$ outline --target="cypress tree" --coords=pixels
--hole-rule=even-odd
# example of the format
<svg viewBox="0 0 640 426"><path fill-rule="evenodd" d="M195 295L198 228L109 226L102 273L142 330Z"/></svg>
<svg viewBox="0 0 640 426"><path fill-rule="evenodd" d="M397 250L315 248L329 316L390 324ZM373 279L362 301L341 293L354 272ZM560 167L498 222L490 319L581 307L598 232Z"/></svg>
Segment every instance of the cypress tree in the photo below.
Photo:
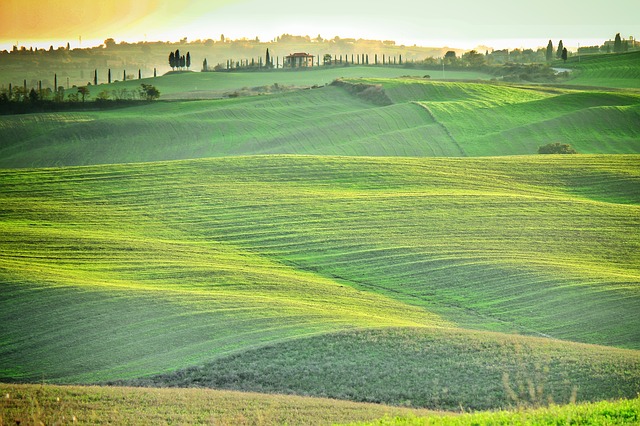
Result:
<svg viewBox="0 0 640 426"><path fill-rule="evenodd" d="M614 50L614 53L621 53L623 49L622 48L622 43L620 33L617 33L615 37L613 52Z"/></svg>
<svg viewBox="0 0 640 426"><path fill-rule="evenodd" d="M267 47L266 51L266 55L265 59L266 65L267 68L271 67L271 60L269 50Z"/></svg>
<svg viewBox="0 0 640 426"><path fill-rule="evenodd" d="M402 55L399 55L399 64L402 65Z"/></svg>
<svg viewBox="0 0 640 426"><path fill-rule="evenodd" d="M126 70L123 70L123 81L126 81Z"/></svg>
<svg viewBox="0 0 640 426"><path fill-rule="evenodd" d="M183 55L180 59L180 67L183 68L186 66L186 57L184 56Z"/></svg>
<svg viewBox="0 0 640 426"><path fill-rule="evenodd" d="M54 93L57 92L58 89L57 74L56 72L54 75Z"/></svg>
<svg viewBox="0 0 640 426"><path fill-rule="evenodd" d="M568 54L568 53L566 48L563 48L563 50L561 54L561 59L566 62Z"/></svg>
<svg viewBox="0 0 640 426"><path fill-rule="evenodd" d="M549 40L546 50L546 58L547 62L550 62L553 58L553 44L551 40Z"/></svg>
<svg viewBox="0 0 640 426"><path fill-rule="evenodd" d="M112 70L108 69L108 84L111 84L111 71Z"/></svg>
<svg viewBox="0 0 640 426"><path fill-rule="evenodd" d="M176 68L179 68L180 66L180 61L181 57L180 56L180 52L177 48L174 54L174 58L176 66Z"/></svg>
<svg viewBox="0 0 640 426"><path fill-rule="evenodd" d="M563 42L564 41L560 40L558 46L556 54L556 58L559 59L563 58L562 57L564 46L563 47Z"/></svg>
<svg viewBox="0 0 640 426"><path fill-rule="evenodd" d="M98 84L98 78L97 69L95 69L94 72L94 86Z"/></svg>
<svg viewBox="0 0 640 426"><path fill-rule="evenodd" d="M190 52L187 52L186 59L186 65L187 69L189 69L191 65L191 61Z"/></svg>
<svg viewBox="0 0 640 426"><path fill-rule="evenodd" d="M141 71L139 68L138 77L139 81L141 78Z"/></svg>
<svg viewBox="0 0 640 426"><path fill-rule="evenodd" d="M154 68L154 78L157 77L157 71L155 67Z"/></svg>
<svg viewBox="0 0 640 426"><path fill-rule="evenodd" d="M169 63L172 70L175 68L175 55L173 51L172 51L169 56Z"/></svg>
<svg viewBox="0 0 640 426"><path fill-rule="evenodd" d="M208 65L206 57L203 62L203 71L207 71L208 69Z"/></svg>
<svg viewBox="0 0 640 426"><path fill-rule="evenodd" d="M375 65L378 65L378 56L376 53L374 59Z"/></svg>

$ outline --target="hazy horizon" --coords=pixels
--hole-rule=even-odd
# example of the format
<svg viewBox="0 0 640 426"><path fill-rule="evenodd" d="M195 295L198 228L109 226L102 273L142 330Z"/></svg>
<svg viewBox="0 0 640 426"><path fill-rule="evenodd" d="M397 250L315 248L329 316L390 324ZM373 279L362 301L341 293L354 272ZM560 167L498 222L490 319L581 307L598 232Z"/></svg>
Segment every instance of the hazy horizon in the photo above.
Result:
<svg viewBox="0 0 640 426"><path fill-rule="evenodd" d="M487 0L481 3L468 0L430 4L408 0L395 0L391 8L387 2L358 0L349 2L326 0L319 6L305 3L291 3L286 0L193 0L189 1L131 0L96 2L92 0L62 0L43 2L39 0L3 0L0 4L0 48L9 50L17 42L20 46L46 48L52 45L56 48L69 42L72 48L98 46L107 38L128 42L147 41L176 42L185 37L190 41L210 38L218 41L221 33L231 39L259 37L262 42L283 34L318 36L328 39L336 37L384 40L395 40L398 45L470 49L480 46L487 46L495 49L544 47L550 38L556 44L561 38L565 46L572 47L600 44L620 33L624 38L637 35L640 25L634 20L640 13L640 2L621 0L616 5L616 11L609 13L600 4L586 4L573 0L562 2L540 0L534 8L523 9L522 5L500 0Z"/></svg>

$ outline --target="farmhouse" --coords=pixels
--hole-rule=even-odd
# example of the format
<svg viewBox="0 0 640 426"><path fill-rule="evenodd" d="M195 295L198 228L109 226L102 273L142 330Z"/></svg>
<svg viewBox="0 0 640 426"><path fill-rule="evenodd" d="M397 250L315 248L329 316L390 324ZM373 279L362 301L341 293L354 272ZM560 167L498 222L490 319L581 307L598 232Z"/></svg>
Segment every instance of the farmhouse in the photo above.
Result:
<svg viewBox="0 0 640 426"><path fill-rule="evenodd" d="M285 57L285 61L284 66L293 68L300 67L312 67L314 62L314 56L307 53L294 53Z"/></svg>

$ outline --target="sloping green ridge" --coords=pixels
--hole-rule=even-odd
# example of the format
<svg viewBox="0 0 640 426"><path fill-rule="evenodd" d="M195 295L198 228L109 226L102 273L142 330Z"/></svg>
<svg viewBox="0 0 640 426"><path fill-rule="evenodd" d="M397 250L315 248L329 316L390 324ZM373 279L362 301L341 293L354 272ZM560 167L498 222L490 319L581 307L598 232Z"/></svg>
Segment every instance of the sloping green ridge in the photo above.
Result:
<svg viewBox="0 0 640 426"><path fill-rule="evenodd" d="M412 156L447 156L455 154L455 149L441 129L416 105L402 104L379 108L355 98L338 88L326 88L271 96L220 101L172 102L113 111L77 113L38 114L23 116L0 117L0 167L40 167L52 165L76 165L152 161L265 153Z"/></svg>
<svg viewBox="0 0 640 426"><path fill-rule="evenodd" d="M385 79L367 78L352 81L383 86L394 105L378 107L337 87L330 87L264 96L237 99L159 103L117 110L0 116L0 167L37 167L142 162L240 155L277 154L318 155L448 157L535 154L540 146L553 142L570 143L581 153L640 153L640 95L630 92L575 91L537 86L515 86L485 83L438 82L415 78Z"/></svg>
<svg viewBox="0 0 640 426"><path fill-rule="evenodd" d="M480 159L428 159L267 156L73 168L0 171L0 336L0 376L4 379L88 382L136 377L175 370L261 344L307 335L356 328L418 326L453 326L550 336L577 341L638 348L640 324L638 308L640 194L638 156L523 157Z"/></svg>
<svg viewBox="0 0 640 426"><path fill-rule="evenodd" d="M371 84L383 84L388 95L396 102L406 102L413 101L424 107L468 156L531 154L537 152L538 147L553 142L569 143L581 153L640 153L640 95L634 93L587 91L572 91L533 86L511 86L480 83L448 83L409 79L364 79Z"/></svg>
<svg viewBox="0 0 640 426"><path fill-rule="evenodd" d="M575 78L568 81L568 84L596 86L620 88L629 88L640 89L640 51L618 54L592 55L573 57L565 64L558 65L564 67L569 67L574 69Z"/></svg>
<svg viewBox="0 0 640 426"><path fill-rule="evenodd" d="M171 374L140 379L125 383L141 386L206 387L266 393L284 393L446 410L484 410L510 407L516 405L543 405L552 401L556 404L617 398L635 398L640 387L640 352L537 338L446 329L389 328L384 330L359 330L300 339L247 351ZM529 394L531 385L535 392Z"/></svg>

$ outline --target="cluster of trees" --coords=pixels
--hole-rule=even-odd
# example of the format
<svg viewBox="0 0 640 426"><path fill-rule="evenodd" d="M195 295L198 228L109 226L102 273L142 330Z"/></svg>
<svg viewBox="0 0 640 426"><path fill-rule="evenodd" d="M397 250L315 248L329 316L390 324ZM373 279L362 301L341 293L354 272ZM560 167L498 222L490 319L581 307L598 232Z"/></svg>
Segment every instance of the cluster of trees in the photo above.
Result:
<svg viewBox="0 0 640 426"><path fill-rule="evenodd" d="M24 85L19 87L13 88L10 84L9 88L3 88L0 92L0 112L5 113L23 113L28 112L34 109L57 109L56 104L61 107L65 104L84 102L90 97L90 88L87 86L76 87L74 91L69 90L65 91L64 87L60 86L54 93L50 88L33 88L27 91L26 80ZM103 90L96 96L95 101L100 104L104 104L110 101L134 101L138 100L151 101L158 99L160 95L159 90L153 85L142 83L140 89L136 90L119 89L111 91Z"/></svg>
<svg viewBox="0 0 640 426"><path fill-rule="evenodd" d="M174 52L172 51L169 56L169 64L172 70L179 69L185 69L183 68L189 69L191 65L191 57L190 52L187 52L186 56L181 56L179 48Z"/></svg>
<svg viewBox="0 0 640 426"><path fill-rule="evenodd" d="M539 147L538 152L540 154L577 154L577 152L571 145L567 144L563 144L556 142L557 143L552 143Z"/></svg>
<svg viewBox="0 0 640 426"><path fill-rule="evenodd" d="M563 41L561 40L559 41L557 49L554 54L554 49L552 40L549 40L546 50L546 61L551 62L554 58L559 59L566 61L568 56L568 51L563 45Z"/></svg>

